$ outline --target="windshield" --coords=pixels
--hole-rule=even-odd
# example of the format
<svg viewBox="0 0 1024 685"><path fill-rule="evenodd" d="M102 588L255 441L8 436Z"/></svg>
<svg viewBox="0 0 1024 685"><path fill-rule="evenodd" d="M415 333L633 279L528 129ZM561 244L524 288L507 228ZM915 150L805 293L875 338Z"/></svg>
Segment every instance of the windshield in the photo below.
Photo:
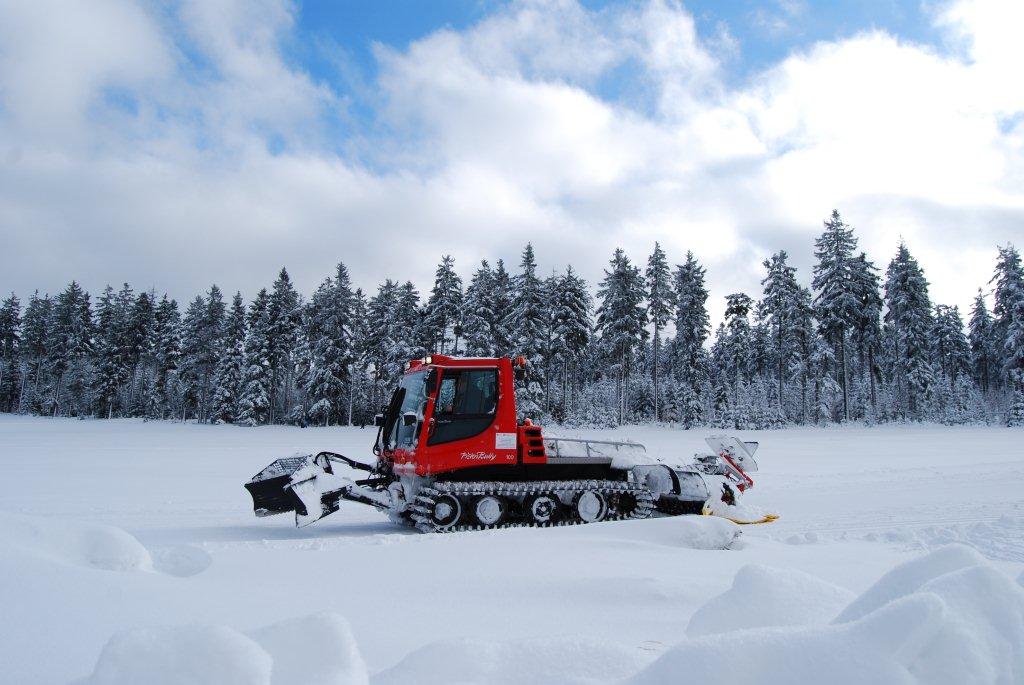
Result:
<svg viewBox="0 0 1024 685"><path fill-rule="evenodd" d="M426 397L426 371L420 371L405 375L401 380L395 394L402 398L395 417L389 417L394 421L389 427L389 438L387 442L397 448L410 449L415 446L418 431L422 421ZM414 425L408 426L404 424L403 415L410 412L416 415L417 420Z"/></svg>

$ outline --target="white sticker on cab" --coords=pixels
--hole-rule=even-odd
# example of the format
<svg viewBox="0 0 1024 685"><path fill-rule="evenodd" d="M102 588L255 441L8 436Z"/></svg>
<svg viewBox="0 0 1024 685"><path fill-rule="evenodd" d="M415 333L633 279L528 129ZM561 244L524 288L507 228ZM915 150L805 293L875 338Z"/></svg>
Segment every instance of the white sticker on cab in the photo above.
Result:
<svg viewBox="0 0 1024 685"><path fill-rule="evenodd" d="M495 449L516 449L516 433L502 433L500 432L495 434Z"/></svg>

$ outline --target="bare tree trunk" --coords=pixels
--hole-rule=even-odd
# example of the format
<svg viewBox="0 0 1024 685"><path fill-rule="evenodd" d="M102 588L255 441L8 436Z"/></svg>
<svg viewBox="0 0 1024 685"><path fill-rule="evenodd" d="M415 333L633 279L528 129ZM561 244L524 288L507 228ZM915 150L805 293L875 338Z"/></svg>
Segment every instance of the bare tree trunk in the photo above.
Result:
<svg viewBox="0 0 1024 685"><path fill-rule="evenodd" d="M849 421L849 398L848 387L849 383L848 366L846 355L845 334L845 328L840 328L840 356L842 369L843 387L843 411L844 421Z"/></svg>
<svg viewBox="0 0 1024 685"><path fill-rule="evenodd" d="M778 337L778 376L777 380L778 384L778 405L780 416L782 415L783 399L784 353L784 330L780 320L778 328L779 332Z"/></svg>
<svg viewBox="0 0 1024 685"><path fill-rule="evenodd" d="M873 344L868 346L868 371L870 391L870 397L872 412L875 413L877 409L876 404L876 388L874 370L874 359Z"/></svg>
<svg viewBox="0 0 1024 685"><path fill-rule="evenodd" d="M569 390L568 375L568 361L564 358L562 361L562 414L563 422L568 414L569 399L568 394Z"/></svg>
<svg viewBox="0 0 1024 685"><path fill-rule="evenodd" d="M55 387L53 399L54 406L52 415L57 417L59 406L59 399L61 387L64 375L64 372L62 372L58 377L57 383Z"/></svg>
<svg viewBox="0 0 1024 685"><path fill-rule="evenodd" d="M38 360L36 367L34 378L33 393L33 399L38 401L39 393L39 389L40 379L42 368L42 362Z"/></svg>
<svg viewBox="0 0 1024 685"><path fill-rule="evenodd" d="M19 397L18 401L17 410L19 413L23 411L25 391L25 389L27 378L27 374L23 374L21 380L19 391Z"/></svg>

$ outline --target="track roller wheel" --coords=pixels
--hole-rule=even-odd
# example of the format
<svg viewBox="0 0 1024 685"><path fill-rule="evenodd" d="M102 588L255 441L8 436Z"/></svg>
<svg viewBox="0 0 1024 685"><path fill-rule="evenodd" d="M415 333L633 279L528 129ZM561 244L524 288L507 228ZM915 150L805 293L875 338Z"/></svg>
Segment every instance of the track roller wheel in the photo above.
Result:
<svg viewBox="0 0 1024 685"><path fill-rule="evenodd" d="M595 490L587 490L578 494L574 501L575 513L583 523L591 523L600 521L604 519L608 513L608 504L603 494Z"/></svg>
<svg viewBox="0 0 1024 685"><path fill-rule="evenodd" d="M489 527L500 525L507 516L508 506L504 498L490 494L477 497L474 502L472 508L472 512L475 518L481 525Z"/></svg>
<svg viewBox="0 0 1024 685"><path fill-rule="evenodd" d="M537 494L528 498L525 503L525 511L530 521L538 525L548 524L557 521L561 512L561 502L556 496L549 494Z"/></svg>
<svg viewBox="0 0 1024 685"><path fill-rule="evenodd" d="M450 494L441 494L435 501L430 515L432 521L438 530L446 530L457 525L462 517L462 505L458 498Z"/></svg>
<svg viewBox="0 0 1024 685"><path fill-rule="evenodd" d="M628 517L637 511L639 504L636 493L626 491L618 494L615 498L615 508L617 513L621 516Z"/></svg>

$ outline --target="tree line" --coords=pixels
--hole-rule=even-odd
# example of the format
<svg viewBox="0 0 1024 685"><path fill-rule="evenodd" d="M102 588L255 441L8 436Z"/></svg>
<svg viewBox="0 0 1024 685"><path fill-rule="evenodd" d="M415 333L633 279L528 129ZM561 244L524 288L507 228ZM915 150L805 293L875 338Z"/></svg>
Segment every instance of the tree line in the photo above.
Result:
<svg viewBox="0 0 1024 685"><path fill-rule="evenodd" d="M371 297L353 285L343 263L306 299L297 292L286 270L247 304L239 292L228 302L216 284L182 308L166 295L107 287L95 300L74 280L56 296L33 294L24 307L14 293L0 305L0 411L60 416L140 417L209 423L331 425L369 422L388 397L407 360L433 353L474 356L523 355L529 362L516 390L521 416L573 425L610 426L628 422L667 422L686 427L759 428L839 422L927 421L1024 423L1024 268L1014 246L999 247L991 287L994 307L990 310L980 287L966 326L959 308L932 303L924 271L902 243L883 273L858 247L854 231L834 210L815 244L815 262L809 285L803 285L784 250L766 258L759 300L743 292L726 295L725 318L711 336L704 268L690 251L674 267L658 242L642 268L617 248L595 293L570 265L563 273L540 276L532 245L526 244L516 271L481 260L465 287L450 256L443 257L425 300L410 281L385 280Z"/></svg>

